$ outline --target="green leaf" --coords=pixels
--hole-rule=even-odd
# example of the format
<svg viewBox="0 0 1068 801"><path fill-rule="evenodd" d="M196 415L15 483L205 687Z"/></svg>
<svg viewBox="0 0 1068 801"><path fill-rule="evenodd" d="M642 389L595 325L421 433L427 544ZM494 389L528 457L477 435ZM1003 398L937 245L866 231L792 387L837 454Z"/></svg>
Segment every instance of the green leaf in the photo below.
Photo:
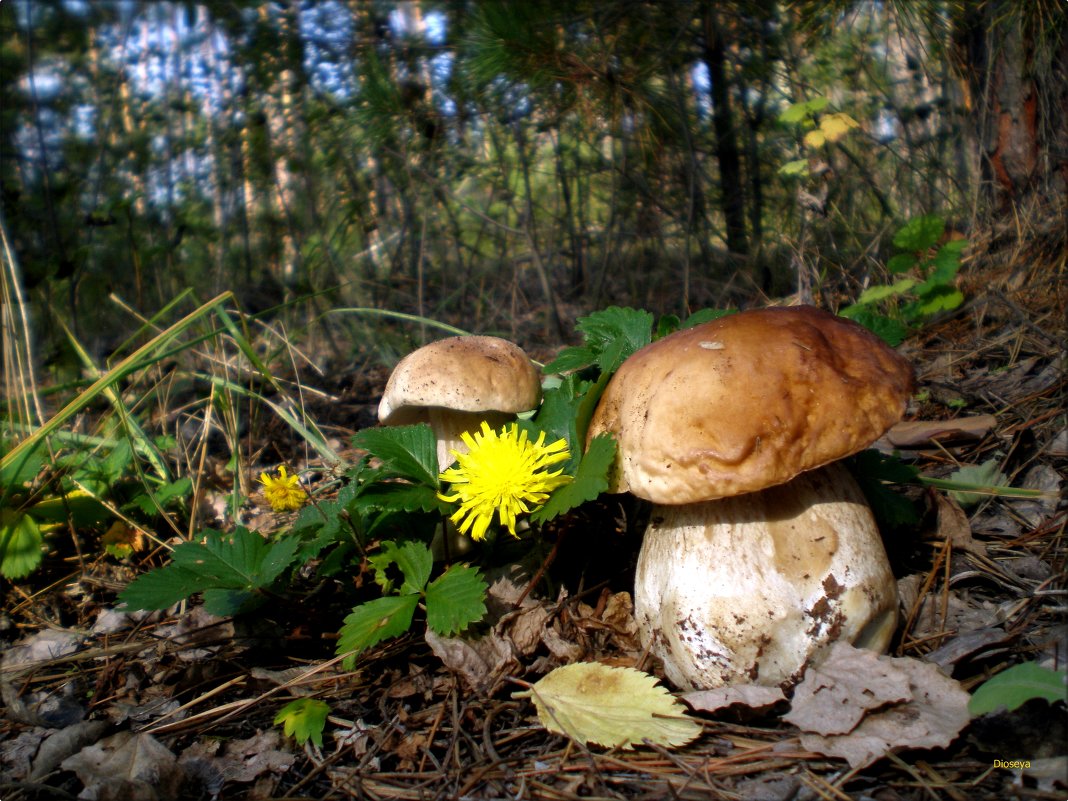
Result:
<svg viewBox="0 0 1068 801"><path fill-rule="evenodd" d="M778 117L779 121L785 123L796 123L802 121L827 107L829 103L828 99L824 97L818 97L805 101L792 104L785 109Z"/></svg>
<svg viewBox="0 0 1068 801"><path fill-rule="evenodd" d="M111 517L111 512L96 498L85 490L77 489L63 495L46 498L32 507L32 515L39 523L65 523L69 520L75 527L82 528L96 525Z"/></svg>
<svg viewBox="0 0 1068 801"><path fill-rule="evenodd" d="M954 280L960 267L959 249L949 247L954 243L949 243L940 249L931 261L933 268L927 277L929 282L948 284Z"/></svg>
<svg viewBox="0 0 1068 801"><path fill-rule="evenodd" d="M9 462L3 462L0 466L0 498L5 498L14 490L20 489L38 475L43 467L48 456L45 446L45 442L41 441L34 447L24 450ZM0 443L0 450L11 452L11 442L5 438Z"/></svg>
<svg viewBox="0 0 1068 801"><path fill-rule="evenodd" d="M438 488L438 471L435 436L427 423L408 426L394 426L364 429L352 437L354 447L363 449L382 461L384 468L396 477L404 478L416 484Z"/></svg>
<svg viewBox="0 0 1068 801"><path fill-rule="evenodd" d="M936 245L943 234L945 229L945 221L941 216L932 214L914 218L907 222L894 236L893 243L899 249L913 252L926 250Z"/></svg>
<svg viewBox="0 0 1068 801"><path fill-rule="evenodd" d="M1068 673L1043 667L1032 661L1015 665L993 677L979 687L969 700L969 713L974 717L996 711L1003 708L1011 712L1031 699L1042 698L1052 703L1065 700Z"/></svg>
<svg viewBox="0 0 1068 801"><path fill-rule="evenodd" d="M778 170L779 174L786 176L804 176L809 174L810 169L808 159L799 159L786 162Z"/></svg>
<svg viewBox="0 0 1068 801"><path fill-rule="evenodd" d="M481 619L486 614L485 599L487 586L478 570L472 567L463 565L453 565L427 587L426 594L427 626L436 633L447 636L455 634Z"/></svg>
<svg viewBox="0 0 1068 801"><path fill-rule="evenodd" d="M918 260L913 252L905 252L896 254L887 261L886 267L888 271L893 274L898 274L909 270L916 266Z"/></svg>
<svg viewBox="0 0 1068 801"><path fill-rule="evenodd" d="M916 280L909 278L898 281L891 285L878 285L870 287L863 292L857 299L857 305L864 305L883 300L889 297L900 295L912 289L916 284Z"/></svg>
<svg viewBox="0 0 1068 801"><path fill-rule="evenodd" d="M858 304L840 310L839 314L862 325L877 335L893 348L899 345L908 334L910 329L902 322L871 311L869 307Z"/></svg>
<svg viewBox="0 0 1068 801"><path fill-rule="evenodd" d="M673 332L680 330L681 320L676 314L665 314L660 317L657 322L654 334L654 339L659 339Z"/></svg>
<svg viewBox="0 0 1068 801"><path fill-rule="evenodd" d="M596 360L596 355L593 349L585 346L571 346L564 349L550 362L544 368L544 372L548 375L580 370L593 364Z"/></svg>
<svg viewBox="0 0 1068 801"><path fill-rule="evenodd" d="M983 498L985 493L968 492L969 489L993 489L1005 483L1008 479L999 469L997 459L991 459L979 465L962 467L943 480L960 485L960 490L950 490L948 494L963 508L967 508L980 502Z"/></svg>
<svg viewBox="0 0 1068 801"><path fill-rule="evenodd" d="M445 512L451 507L437 498L437 488L421 484L407 484L381 481L371 483L359 494L350 507L356 509L362 516L374 510L397 512Z"/></svg>
<svg viewBox="0 0 1068 801"><path fill-rule="evenodd" d="M310 738L317 747L322 747L322 736L331 707L322 700L304 697L290 702L277 713L273 721L275 725L282 724L285 736L293 736L298 744L303 746Z"/></svg>
<svg viewBox="0 0 1068 801"><path fill-rule="evenodd" d="M918 474L916 469L891 456L887 456L871 448L851 458L854 468L852 472L864 494L880 527L884 530L898 529L919 523L919 514L911 500L887 487L885 482L908 484L913 482Z"/></svg>
<svg viewBox="0 0 1068 801"><path fill-rule="evenodd" d="M380 551L370 556L369 560L376 573L375 581L387 592L392 591L392 582L387 575L388 568L396 564L403 577L403 583L399 591L401 594L421 593L425 587L433 566L433 557L429 548L422 543L415 541L406 541L399 545L392 541L382 542Z"/></svg>
<svg viewBox="0 0 1068 801"><path fill-rule="evenodd" d="M542 523L597 497L608 489L608 478L616 451L616 441L608 434L601 434L591 440L589 447L583 457L571 482L556 489L543 506L533 512L530 517L532 522Z"/></svg>
<svg viewBox="0 0 1068 801"><path fill-rule="evenodd" d="M165 483L158 489L150 493L143 493L138 495L125 505L124 509L136 508L148 515L153 515L174 501L189 496L192 490L192 480L187 476L174 481Z"/></svg>
<svg viewBox="0 0 1068 801"><path fill-rule="evenodd" d="M340 631L336 653L340 655L352 652L343 662L343 667L347 670L352 668L358 653L381 641L404 633L409 629L420 595L416 594L399 596L387 596L356 606L345 619Z"/></svg>
<svg viewBox="0 0 1068 801"><path fill-rule="evenodd" d="M652 341L653 315L647 311L613 306L578 319L575 326L583 335L587 346L593 351L596 357L596 363L602 372L613 373L628 356Z"/></svg>
<svg viewBox="0 0 1068 801"><path fill-rule="evenodd" d="M204 589L203 577L194 572L171 564L151 571L138 577L119 593L119 600L123 602L132 610L150 610L165 609Z"/></svg>
<svg viewBox="0 0 1068 801"><path fill-rule="evenodd" d="M258 533L239 527L229 536L213 530L203 532L204 541L183 543L174 548L171 564L139 577L118 596L133 609L162 609L194 593L211 590L232 591L246 594L241 596L217 592L211 596L213 609L243 609L249 600L248 595L271 585L292 562L300 543L298 538L289 535L271 544Z"/></svg>
<svg viewBox="0 0 1068 801"><path fill-rule="evenodd" d="M959 290L952 286L937 285L924 290L919 299L902 310L904 315L910 319L929 316L939 312L956 308L964 302L964 296Z"/></svg>
<svg viewBox="0 0 1068 801"><path fill-rule="evenodd" d="M5 507L0 509L0 574L11 581L29 576L39 565L42 560L43 537L36 521L27 514Z"/></svg>

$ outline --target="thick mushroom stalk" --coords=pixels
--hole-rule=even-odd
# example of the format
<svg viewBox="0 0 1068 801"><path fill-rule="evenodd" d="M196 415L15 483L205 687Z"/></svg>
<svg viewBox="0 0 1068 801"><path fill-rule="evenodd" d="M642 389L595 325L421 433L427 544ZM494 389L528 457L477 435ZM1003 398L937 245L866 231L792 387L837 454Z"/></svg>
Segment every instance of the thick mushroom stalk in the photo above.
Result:
<svg viewBox="0 0 1068 801"><path fill-rule="evenodd" d="M643 645L663 661L665 675L680 688L710 688L733 684L792 685L813 655L829 643L842 639L860 646L885 651L896 626L897 590L874 519L857 484L842 466L836 464L805 473L785 484L753 493L695 504L655 507L639 556L635 586L635 612Z"/></svg>

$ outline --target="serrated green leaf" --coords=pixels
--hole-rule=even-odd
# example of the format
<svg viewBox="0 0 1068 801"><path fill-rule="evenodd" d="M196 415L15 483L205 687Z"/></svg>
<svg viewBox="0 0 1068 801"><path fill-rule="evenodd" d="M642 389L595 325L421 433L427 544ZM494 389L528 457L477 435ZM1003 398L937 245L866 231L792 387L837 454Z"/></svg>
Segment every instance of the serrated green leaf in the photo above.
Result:
<svg viewBox="0 0 1068 801"><path fill-rule="evenodd" d="M1040 698L1051 702L1064 701L1068 687L1068 673L1043 667L1032 661L1015 665L998 674L980 686L972 696L968 706L969 712L973 717L996 711L1003 708L1011 712L1032 699Z"/></svg>
<svg viewBox="0 0 1068 801"><path fill-rule="evenodd" d="M915 252L927 250L937 244L945 229L945 220L939 215L932 214L914 218L908 221L894 236L893 243L898 249Z"/></svg>
<svg viewBox="0 0 1068 801"><path fill-rule="evenodd" d="M220 617L229 617L250 612L266 603L267 597L261 593L241 589L219 588L210 588L203 591L202 595L204 610L211 614Z"/></svg>
<svg viewBox="0 0 1068 801"><path fill-rule="evenodd" d="M420 597L417 593L400 596L385 596L357 606L345 619L340 632L336 651L338 655L355 652L342 661L345 669L351 669L358 653L383 640L402 634L408 630Z"/></svg>
<svg viewBox="0 0 1068 801"><path fill-rule="evenodd" d="M936 285L924 290L917 301L911 304L902 311L905 316L911 319L933 315L941 311L951 310L961 305L964 300L963 294L953 286Z"/></svg>
<svg viewBox="0 0 1068 801"><path fill-rule="evenodd" d="M300 543L298 538L290 536L271 543L257 533L239 526L232 534L226 535L214 530L206 530L202 535L204 541L183 543L174 548L171 564L139 577L120 593L120 599L135 609L162 609L197 592L213 590L211 611L225 609L245 609L254 591L269 587L293 561Z"/></svg>
<svg viewBox="0 0 1068 801"><path fill-rule="evenodd" d="M684 745L700 735L702 728L698 722L686 715L684 708L654 677L631 668L611 667L598 663L575 663L555 669L533 685L530 690L513 694L513 698L530 697L535 704L540 722L549 731L567 736L581 743L628 749L645 741L665 747Z"/></svg>
<svg viewBox="0 0 1068 801"><path fill-rule="evenodd" d="M896 282L891 285L878 285L870 287L863 292L857 299L857 305L864 305L873 303L894 296L900 295L910 290L917 284L916 280L910 278L906 278Z"/></svg>
<svg viewBox="0 0 1068 801"><path fill-rule="evenodd" d="M544 372L548 375L557 374L580 370L594 364L596 356L592 348L581 346L570 346L562 350L552 361L545 365Z"/></svg>
<svg viewBox="0 0 1068 801"><path fill-rule="evenodd" d="M582 333L586 344L595 354L596 363L602 372L613 373L627 357L651 342L654 319L653 315L647 311L624 307L612 306L578 319L575 328Z"/></svg>
<svg viewBox="0 0 1068 801"><path fill-rule="evenodd" d="M914 253L910 252L905 252L896 254L888 260L886 265L887 271L893 274L898 274L909 270L916 266L918 262Z"/></svg>
<svg viewBox="0 0 1068 801"><path fill-rule="evenodd" d="M199 574L172 564L151 571L138 577L119 593L118 598L132 610L150 610L165 609L204 589L203 579Z"/></svg>
<svg viewBox="0 0 1068 801"><path fill-rule="evenodd" d="M948 284L954 280L961 266L959 253L958 249L950 248L948 244L941 248L930 262L932 269L927 277L929 281L937 283Z"/></svg>
<svg viewBox="0 0 1068 801"><path fill-rule="evenodd" d="M429 548L419 541L406 541L399 544L392 541L382 542L379 552L370 556L369 560L376 573L375 581L387 592L393 588L386 575L387 569L395 564L403 576L403 583L399 590L400 594L421 593L425 587L433 566L433 557Z"/></svg>
<svg viewBox="0 0 1068 801"><path fill-rule="evenodd" d="M608 477L616 452L616 443L609 434L600 434L592 440L578 467L571 482L555 490L543 506L533 512L530 517L533 522L542 523L597 497L608 489Z"/></svg>
<svg viewBox="0 0 1068 801"><path fill-rule="evenodd" d="M446 512L451 507L438 499L436 488L423 484L407 484L395 482L376 482L371 484L355 498L350 507L358 511L362 517L373 511L406 512Z"/></svg>
<svg viewBox="0 0 1068 801"><path fill-rule="evenodd" d="M39 527L35 520L27 514L4 507L0 509L0 574L10 580L21 579L31 574L39 565L42 560L43 537Z"/></svg>
<svg viewBox="0 0 1068 801"><path fill-rule="evenodd" d="M867 306L856 304L840 310L839 314L860 324L877 335L893 348L899 345L909 333L908 326L899 321L874 312Z"/></svg>
<svg viewBox="0 0 1068 801"><path fill-rule="evenodd" d="M544 390L542 402L534 419L519 422L520 429L527 431L531 441L536 441L538 432L546 432L546 442L553 442L560 438L567 439L570 448L574 443L575 432L574 425L575 412L578 402L581 387L588 386L588 382L582 382L573 375L568 375L556 386Z"/></svg>
<svg viewBox="0 0 1068 801"><path fill-rule="evenodd" d="M352 437L353 446L365 450L382 461L384 468L396 477L407 479L415 484L438 488L438 468L435 436L429 425L423 423L409 426L394 426L363 429Z"/></svg>
<svg viewBox="0 0 1068 801"><path fill-rule="evenodd" d="M487 586L478 570L472 567L463 565L453 565L427 587L426 594L427 626L436 633L446 636L452 635L479 621L486 614L485 599Z"/></svg>
<svg viewBox="0 0 1068 801"><path fill-rule="evenodd" d="M172 482L167 482L153 492L140 494L127 504L123 508L136 508L148 515L153 515L174 501L188 496L192 490L192 480L188 477L184 477Z"/></svg>
<svg viewBox="0 0 1068 801"><path fill-rule="evenodd" d="M322 736L327 718L330 712L330 706L322 700L304 697L290 702L277 713L273 721L275 725L282 724L285 736L293 736L298 744L302 745L310 739L318 747L322 748Z"/></svg>

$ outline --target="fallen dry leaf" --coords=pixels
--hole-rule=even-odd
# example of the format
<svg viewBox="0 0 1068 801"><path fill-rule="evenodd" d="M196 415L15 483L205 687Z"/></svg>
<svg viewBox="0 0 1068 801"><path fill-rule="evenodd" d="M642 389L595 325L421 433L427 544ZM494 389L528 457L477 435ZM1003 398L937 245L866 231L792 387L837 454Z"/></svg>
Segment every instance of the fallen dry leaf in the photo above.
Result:
<svg viewBox="0 0 1068 801"><path fill-rule="evenodd" d="M132 798L142 801L175 798L182 778L175 755L150 734L123 731L85 748L60 763L63 769L73 771L85 787L80 797L104 801Z"/></svg>
<svg viewBox="0 0 1068 801"><path fill-rule="evenodd" d="M427 629L424 637L435 654L447 668L457 674L466 686L481 696L489 695L508 673L518 672L520 666L509 643L493 633L471 640L459 637L445 637Z"/></svg>
<svg viewBox="0 0 1068 801"><path fill-rule="evenodd" d="M712 712L736 705L741 705L757 710L767 708L787 699L780 688L755 685L735 685L705 690L700 690L684 693L679 697L696 711Z"/></svg>
<svg viewBox="0 0 1068 801"><path fill-rule="evenodd" d="M525 691L513 693L513 698L530 697L534 702L540 722L549 731L568 736L580 743L628 749L645 741L663 746L678 746L694 740L701 732L701 724L687 716L678 701L652 676L631 668L611 667L597 663L576 663L563 666L552 671Z"/></svg>
<svg viewBox="0 0 1068 801"><path fill-rule="evenodd" d="M934 446L935 442L944 445L948 443L970 440L979 440L986 436L995 426L997 421L993 415L986 414L945 421L907 421L898 423L891 427L880 441L888 444L892 448L914 449Z"/></svg>
<svg viewBox="0 0 1068 801"><path fill-rule="evenodd" d="M822 662L809 668L795 691L790 711L782 717L804 731L827 735L844 734L852 731L868 712L891 704L911 699L908 676L887 662L875 652L839 642L834 644Z"/></svg>
<svg viewBox="0 0 1068 801"><path fill-rule="evenodd" d="M836 643L819 667L809 671L795 693L794 708L783 718L803 729L801 745L808 750L845 759L853 769L863 768L890 752L901 749L943 747L950 744L970 720L967 706L970 697L956 681L946 676L934 665L910 658L897 658L881 655L857 656L862 652L845 643ZM815 733L840 730L848 719L855 716L859 708L859 724L843 733ZM873 703L875 698L893 698L903 683L907 683L906 699ZM852 712L837 707L854 706Z"/></svg>
<svg viewBox="0 0 1068 801"><path fill-rule="evenodd" d="M937 533L940 538L950 541L954 550L964 550L980 556L987 556L987 547L973 538L972 529L967 515L956 500L944 493L934 493L937 512Z"/></svg>

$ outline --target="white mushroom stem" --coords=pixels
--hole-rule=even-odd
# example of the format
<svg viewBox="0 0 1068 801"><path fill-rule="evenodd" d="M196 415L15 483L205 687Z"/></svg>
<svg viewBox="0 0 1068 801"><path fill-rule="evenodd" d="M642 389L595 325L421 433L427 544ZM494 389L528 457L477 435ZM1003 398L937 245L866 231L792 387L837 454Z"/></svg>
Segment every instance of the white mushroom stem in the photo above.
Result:
<svg viewBox="0 0 1068 801"><path fill-rule="evenodd" d="M431 407L427 410L429 423L436 437L439 471L444 471L456 461L453 450L466 454L468 448L461 438L464 432L472 433L480 429L482 421L486 421L492 430L498 430L505 424L514 420L516 415L511 413L492 411L464 412L438 407Z"/></svg>
<svg viewBox="0 0 1068 801"><path fill-rule="evenodd" d="M681 506L655 506L639 557L636 577L635 612L643 645L662 660L667 677L680 687L706 689L732 684L789 685L797 681L814 653L840 639L875 650L885 650L896 626L897 589L875 521L858 485L839 463L804 473L786 484L735 497Z"/></svg>

